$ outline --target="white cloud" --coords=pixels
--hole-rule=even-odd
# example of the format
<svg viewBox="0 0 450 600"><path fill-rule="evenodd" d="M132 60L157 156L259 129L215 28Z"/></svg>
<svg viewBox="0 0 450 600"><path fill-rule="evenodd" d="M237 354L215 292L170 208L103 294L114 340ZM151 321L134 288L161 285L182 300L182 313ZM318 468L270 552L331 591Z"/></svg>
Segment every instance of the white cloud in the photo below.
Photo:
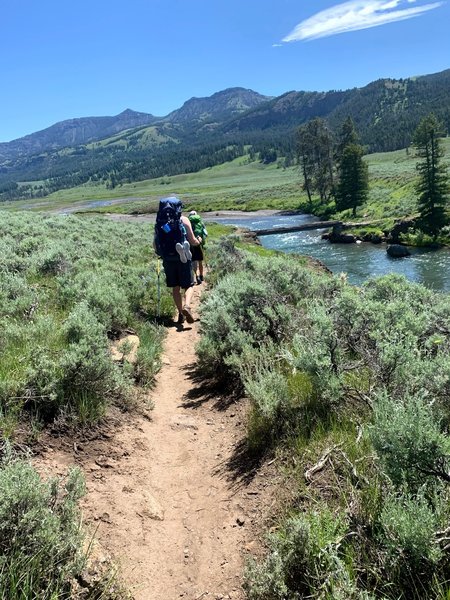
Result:
<svg viewBox="0 0 450 600"><path fill-rule="evenodd" d="M351 0L320 12L298 24L293 31L283 38L282 42L289 42L319 38L346 32L369 28L418 16L425 12L436 8L442 5L441 1L410 8L400 8L396 10L398 6L405 3L411 4L415 0Z"/></svg>

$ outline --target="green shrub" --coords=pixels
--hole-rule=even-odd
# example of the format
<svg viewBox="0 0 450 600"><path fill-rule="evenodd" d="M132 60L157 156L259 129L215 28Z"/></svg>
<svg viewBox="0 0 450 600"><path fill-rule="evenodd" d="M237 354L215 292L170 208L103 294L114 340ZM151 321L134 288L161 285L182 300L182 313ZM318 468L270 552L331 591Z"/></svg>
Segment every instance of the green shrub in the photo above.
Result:
<svg viewBox="0 0 450 600"><path fill-rule="evenodd" d="M415 496L390 494L385 500L380 517L381 532L380 541L387 551L386 566L388 572L406 568L411 571L425 561L438 562L442 556L441 548L436 544L435 535L438 527L438 518L426 497L421 492Z"/></svg>
<svg viewBox="0 0 450 600"><path fill-rule="evenodd" d="M430 402L421 397L407 397L395 400L383 393L378 399L374 406L374 421L370 430L373 444L382 461L384 469L396 487L406 486L412 493L416 493L423 484L434 485L437 481L440 475L447 476L449 468L450 450L450 441L447 435L442 433Z"/></svg>
<svg viewBox="0 0 450 600"><path fill-rule="evenodd" d="M289 518L279 533L271 535L269 539L269 552L265 560L260 563L251 562L246 572L246 588L250 600L293 600L299 598L355 599L364 597L356 589L343 560L341 549L346 530L346 521L339 515L335 515L325 509Z"/></svg>
<svg viewBox="0 0 450 600"><path fill-rule="evenodd" d="M296 333L293 337L290 348L285 350L284 355L288 363L293 370L305 373L310 378L314 391L330 407L338 405L343 394L342 373L343 350L331 317L324 306L320 304L312 304L307 315L303 319L301 327L301 333Z"/></svg>
<svg viewBox="0 0 450 600"><path fill-rule="evenodd" d="M222 236L219 240L208 245L208 281L210 285L215 285L219 280L223 278L224 274L229 274L240 270L245 254L237 248L235 244L239 239L237 236L229 235L227 236Z"/></svg>
<svg viewBox="0 0 450 600"><path fill-rule="evenodd" d="M37 260L37 266L38 272L44 275L58 275L63 273L69 271L71 266L69 261L66 256L64 249L57 246L51 246L44 249Z"/></svg>
<svg viewBox="0 0 450 600"><path fill-rule="evenodd" d="M119 332L132 324L135 328L158 315L154 275L158 261L150 255L152 235L148 226L114 223L104 219L69 216L46 217L36 214L22 213L4 214L0 223L0 411L7 434L23 409L31 409L39 416L50 419L59 413L77 413L81 420L90 421L102 414L107 402L112 399L124 400L129 392L132 374L112 363L109 356L108 334ZM166 286L161 284L161 316L167 316L173 312L173 304ZM148 358L145 378L140 371L139 377L149 383L154 371ZM153 347L155 369L162 345L155 339Z"/></svg>
<svg viewBox="0 0 450 600"><path fill-rule="evenodd" d="M214 292L208 295L201 308L202 322L202 337L197 350L200 363L205 372L214 373L221 367L222 376L236 383L238 387L242 385L239 376L241 363L240 358L268 345L280 343L289 333L294 325L292 312L277 291L270 283L255 277L251 278L244 272L230 274L216 285Z"/></svg>
<svg viewBox="0 0 450 600"><path fill-rule="evenodd" d="M70 405L77 404L79 397L84 401L88 397L93 404L103 404L108 399L115 397L123 397L126 393L129 383L120 371L116 364L112 362L103 326L98 320L87 304L83 302L76 306L69 316L64 326L64 330L68 344L60 359L60 365L63 374L60 381L60 396Z"/></svg>
<svg viewBox="0 0 450 600"><path fill-rule="evenodd" d="M249 419L248 429L249 433L248 436L250 444L255 447L268 445L283 429L286 417L284 408L288 402L288 387L286 379L282 374L268 369L264 369L257 372L250 377L244 380L245 392L252 402L252 410Z"/></svg>
<svg viewBox="0 0 450 600"><path fill-rule="evenodd" d="M81 571L85 560L82 548L83 536L80 527L80 517L78 509L78 501L84 493L84 484L80 472L76 470L70 471L65 481L51 480L44 483L37 473L28 463L21 461L12 461L0 466L0 592L2 600L22 600L26 599L46 600L52 598L70 598L70 580Z"/></svg>
<svg viewBox="0 0 450 600"><path fill-rule="evenodd" d="M20 318L26 317L31 308L37 301L37 295L35 290L31 288L24 277L16 273L5 272L1 274L0 301L0 316L10 316Z"/></svg>
<svg viewBox="0 0 450 600"><path fill-rule="evenodd" d="M137 354L137 359L134 371L134 375L137 383L145 387L152 385L154 381L154 378L160 367L161 341L164 334L158 326L154 326L149 324L146 324L139 329L139 338L140 342Z"/></svg>

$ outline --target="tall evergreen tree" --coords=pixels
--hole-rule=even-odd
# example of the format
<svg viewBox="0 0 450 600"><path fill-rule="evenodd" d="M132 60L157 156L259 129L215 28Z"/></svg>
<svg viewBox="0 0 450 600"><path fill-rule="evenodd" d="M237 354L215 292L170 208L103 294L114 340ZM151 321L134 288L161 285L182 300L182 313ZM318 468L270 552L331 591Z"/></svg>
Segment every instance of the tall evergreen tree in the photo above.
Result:
<svg viewBox="0 0 450 600"><path fill-rule="evenodd" d="M448 199L449 189L449 179L445 165L441 161L443 151L439 137L443 137L443 125L439 123L434 114L430 114L421 121L414 134L413 142L422 161L416 165L419 175L419 179L415 189L418 195L418 204L420 215L418 224L421 230L436 238L441 228L448 223L448 217L445 210Z"/></svg>
<svg viewBox="0 0 450 600"><path fill-rule="evenodd" d="M350 145L357 145L359 141L358 135L352 118L348 116L343 123L340 129L338 137L338 141L336 147L335 154L335 158L338 163L340 163L344 153L345 148Z"/></svg>
<svg viewBox="0 0 450 600"><path fill-rule="evenodd" d="M304 181L304 188L307 193L310 205L312 201L312 193L316 191L319 195L322 203L327 202L334 191L333 163L332 152L332 136L324 120L319 118L315 118L298 128L297 133L297 153Z"/></svg>
<svg viewBox="0 0 450 600"><path fill-rule="evenodd" d="M357 144L351 144L346 146L340 159L339 176L339 180L336 191L336 206L337 210L343 210L351 208L354 217L356 214L356 208L361 205L366 201L368 192L368 166L363 160L363 150L361 146Z"/></svg>
<svg viewBox="0 0 450 600"><path fill-rule="evenodd" d="M338 166L338 182L335 195L337 210L343 210L351 208L354 217L356 214L356 208L361 205L366 201L368 192L368 166L362 159L364 152L362 146L358 144L358 135L356 131L354 123L351 117L347 117L342 126L339 133L335 154L335 158Z"/></svg>
<svg viewBox="0 0 450 600"><path fill-rule="evenodd" d="M308 123L298 128L297 133L297 154L298 162L300 166L303 178L303 188L307 194L309 206L312 207L313 180L314 164L311 149L312 145L312 141L310 137L310 132L308 128Z"/></svg>

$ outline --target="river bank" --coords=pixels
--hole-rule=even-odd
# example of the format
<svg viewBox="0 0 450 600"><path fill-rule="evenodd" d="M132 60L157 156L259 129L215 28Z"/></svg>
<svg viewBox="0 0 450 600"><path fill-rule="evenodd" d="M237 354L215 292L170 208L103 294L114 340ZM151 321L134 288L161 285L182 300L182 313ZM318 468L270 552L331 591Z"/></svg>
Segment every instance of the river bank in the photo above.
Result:
<svg viewBox="0 0 450 600"><path fill-rule="evenodd" d="M450 248L437 249L416 247L409 247L411 256L401 260L388 256L385 244L364 243L338 244L322 239L323 234L329 230L321 229L264 236L258 239L264 247L284 252L311 256L321 262L334 273L346 273L349 282L355 285L360 285L369 278L394 273L402 275L414 282L421 283L434 290L444 292L450 292ZM277 211L273 214L262 214L258 211L252 214L228 215L215 215L210 219L220 223L250 229L257 233L259 229L278 229L320 221L315 216L301 214L287 214L283 211Z"/></svg>
<svg viewBox="0 0 450 600"><path fill-rule="evenodd" d="M394 273L403 275L409 280L420 283L436 291L450 293L450 248L444 247L439 249L409 246L411 256L401 260L387 256L385 243L365 243L338 244L322 239L323 234L329 231L324 229L258 237L262 246L288 253L294 253L309 256L321 262L333 273L345 273L351 284L360 285L369 278ZM206 222L214 222L225 225L231 225L256 232L260 229L279 229L308 222L320 221L317 217L291 210L267 210L258 211L223 210L200 213ZM106 215L112 220L122 222L134 222L155 223L155 214L138 215L110 214Z"/></svg>

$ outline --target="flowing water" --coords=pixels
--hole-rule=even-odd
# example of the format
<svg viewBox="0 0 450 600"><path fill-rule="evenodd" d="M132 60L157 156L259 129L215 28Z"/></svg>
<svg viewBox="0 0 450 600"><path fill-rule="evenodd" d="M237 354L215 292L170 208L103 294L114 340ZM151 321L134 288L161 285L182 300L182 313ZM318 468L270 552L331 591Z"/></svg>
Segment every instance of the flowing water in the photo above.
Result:
<svg viewBox="0 0 450 600"><path fill-rule="evenodd" d="M389 273L398 273L415 282L421 283L437 291L450 292L450 249L446 248L437 250L410 248L412 256L395 260L386 254L386 244L374 245L370 243L352 244L333 244L321 239L322 230L311 230L277 235L261 236L260 241L264 247L291 253L309 255L320 260L334 273L346 272L350 283L358 285L370 277L383 275ZM270 228L285 227L319 220L309 215L275 215L268 216L237 216L215 217L211 220L225 224L230 224L254 230Z"/></svg>

